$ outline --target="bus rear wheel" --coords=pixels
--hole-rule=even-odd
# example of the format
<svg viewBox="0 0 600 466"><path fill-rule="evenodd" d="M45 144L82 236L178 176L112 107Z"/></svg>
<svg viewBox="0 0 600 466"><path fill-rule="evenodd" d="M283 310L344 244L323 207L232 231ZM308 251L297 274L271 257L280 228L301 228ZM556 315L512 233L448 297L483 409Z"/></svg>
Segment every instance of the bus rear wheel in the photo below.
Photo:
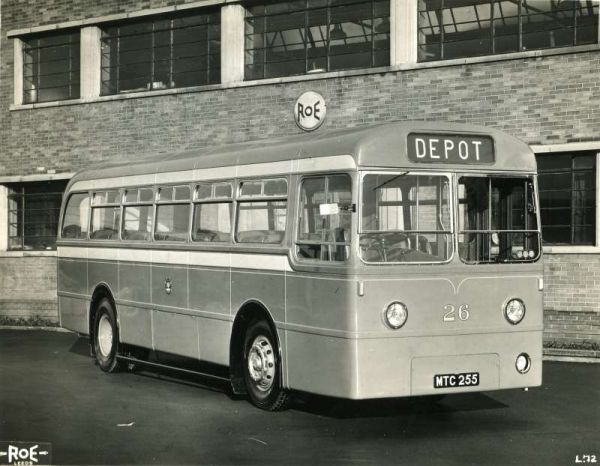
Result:
<svg viewBox="0 0 600 466"><path fill-rule="evenodd" d="M116 319L116 314L111 302L106 297L99 302L96 312L94 323L93 343L96 360L100 368L105 372L116 372L120 367L117 357L118 344L119 340Z"/></svg>
<svg viewBox="0 0 600 466"><path fill-rule="evenodd" d="M269 411L278 411L286 409L289 404L290 398L289 393L281 387L281 363L275 337L268 323L264 321L257 321L250 325L245 334L244 343L243 364L244 378L248 394L252 403L259 408Z"/></svg>

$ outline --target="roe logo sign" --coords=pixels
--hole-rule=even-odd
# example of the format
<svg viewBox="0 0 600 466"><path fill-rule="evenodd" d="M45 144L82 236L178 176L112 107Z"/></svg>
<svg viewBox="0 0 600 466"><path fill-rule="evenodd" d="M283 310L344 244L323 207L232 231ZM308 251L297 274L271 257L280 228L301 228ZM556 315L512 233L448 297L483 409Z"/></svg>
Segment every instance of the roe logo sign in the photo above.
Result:
<svg viewBox="0 0 600 466"><path fill-rule="evenodd" d="M42 442L5 442L0 442L0 465L15 465L24 466L51 465L51 444Z"/></svg>
<svg viewBox="0 0 600 466"><path fill-rule="evenodd" d="M302 129L306 131L311 131L316 129L321 126L325 118L326 112L326 105L323 96L313 91L308 91L301 95L297 100L294 109L294 115L296 124Z"/></svg>

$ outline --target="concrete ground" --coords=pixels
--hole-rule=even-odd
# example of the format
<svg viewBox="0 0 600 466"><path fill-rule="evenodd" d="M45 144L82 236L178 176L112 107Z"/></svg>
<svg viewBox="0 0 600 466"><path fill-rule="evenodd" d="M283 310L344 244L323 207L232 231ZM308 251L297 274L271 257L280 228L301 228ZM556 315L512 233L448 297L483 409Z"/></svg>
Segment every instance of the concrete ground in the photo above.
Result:
<svg viewBox="0 0 600 466"><path fill-rule="evenodd" d="M0 440L52 442L53 464L293 464L520 465L574 465L586 455L595 455L600 463L600 364L545 362L543 387L528 391L510 390L480 394L452 395L438 403L398 399L357 402L305 395L300 396L290 410L280 413L269 413L256 409L245 400L229 397L226 384L211 382L198 377L173 378L164 372L151 371L104 374L89 357L86 341L70 333L12 330L0 330Z"/></svg>

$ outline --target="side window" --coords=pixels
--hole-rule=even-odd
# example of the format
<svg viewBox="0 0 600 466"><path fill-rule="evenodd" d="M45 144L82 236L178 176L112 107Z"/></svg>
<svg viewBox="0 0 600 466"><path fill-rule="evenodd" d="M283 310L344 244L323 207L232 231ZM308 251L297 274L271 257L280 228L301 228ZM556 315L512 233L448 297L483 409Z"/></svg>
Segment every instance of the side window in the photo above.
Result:
<svg viewBox="0 0 600 466"><path fill-rule="evenodd" d="M297 254L300 259L331 261L344 261L348 259L351 233L351 206L352 202L351 179L348 175L334 175L330 176L307 178L302 181L300 197L298 237L296 242Z"/></svg>
<svg viewBox="0 0 600 466"><path fill-rule="evenodd" d="M61 232L61 237L71 239L83 239L87 237L89 210L90 210L89 197L88 193L77 193L71 195L66 205Z"/></svg>
<svg viewBox="0 0 600 466"><path fill-rule="evenodd" d="M118 233L120 221L120 206L119 191L105 191L93 193L92 200L92 214L90 238L97 239L118 239Z"/></svg>
<svg viewBox="0 0 600 466"><path fill-rule="evenodd" d="M153 204L153 192L152 188L135 188L125 190L123 194L123 205L124 203L123 214L122 238L128 240L150 240L152 236Z"/></svg>
<svg viewBox="0 0 600 466"><path fill-rule="evenodd" d="M190 209L190 188L187 186L160 187L157 196L157 207L154 234L155 241L178 241L182 242L186 241L188 236Z"/></svg>
<svg viewBox="0 0 600 466"><path fill-rule="evenodd" d="M202 242L229 242L231 231L232 207L232 198L233 188L231 182L219 182L217 183L204 183L196 186L194 198L194 214L192 230L192 240Z"/></svg>
<svg viewBox="0 0 600 466"><path fill-rule="evenodd" d="M236 233L236 241L240 243L255 243L278 244L282 242L285 234L287 211L287 180L283 178L276 179L245 181L240 184L237 208L238 209Z"/></svg>

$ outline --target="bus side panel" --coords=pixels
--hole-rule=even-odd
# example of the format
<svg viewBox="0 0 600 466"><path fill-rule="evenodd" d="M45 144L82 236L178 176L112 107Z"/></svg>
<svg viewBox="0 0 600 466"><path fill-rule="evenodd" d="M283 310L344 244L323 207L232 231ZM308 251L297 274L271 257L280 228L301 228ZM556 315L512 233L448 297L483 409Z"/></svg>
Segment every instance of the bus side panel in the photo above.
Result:
<svg viewBox="0 0 600 466"><path fill-rule="evenodd" d="M121 343L131 344L147 348L152 348L152 323L151 310L122 304L118 304L118 314L117 314L119 329L119 338Z"/></svg>
<svg viewBox="0 0 600 466"><path fill-rule="evenodd" d="M154 345L156 350L168 352L174 354L198 359L200 357L199 353L197 323L197 317L189 315L153 310L154 336Z"/></svg>
<svg viewBox="0 0 600 466"><path fill-rule="evenodd" d="M150 287L151 283L151 266L147 264L142 264L119 262L118 314L119 326L119 334L121 342L151 348L152 342L151 312L149 308L135 305L137 303L149 305L151 301Z"/></svg>
<svg viewBox="0 0 600 466"><path fill-rule="evenodd" d="M89 300L87 299L59 296L58 302L60 317L60 323L62 327L82 334L89 334L88 323L88 318Z"/></svg>
<svg viewBox="0 0 600 466"><path fill-rule="evenodd" d="M285 321L285 277L283 273L270 271L233 269L231 275L231 293L232 311L237 312L245 302L252 301L257 301L263 304L274 320L277 330L279 340L283 354L282 362L285 367L285 332L280 329ZM285 371L284 373L284 385L285 383Z"/></svg>
<svg viewBox="0 0 600 466"><path fill-rule="evenodd" d="M286 295L287 317L286 327L288 384L291 388L319 394L356 398L357 385L356 372L356 342L353 338L355 331L355 307L356 282L352 280L293 274L287 276Z"/></svg>
<svg viewBox="0 0 600 466"><path fill-rule="evenodd" d="M189 291L190 309L198 312L197 323L199 336L200 356L202 360L224 365L229 365L229 343L231 331L230 292L230 269L207 268L189 267Z"/></svg>
<svg viewBox="0 0 600 466"><path fill-rule="evenodd" d="M225 320L218 318L197 317L196 320L198 328L198 334L200 359L209 362L225 366L229 366L229 349L232 327L232 323L229 319Z"/></svg>
<svg viewBox="0 0 600 466"><path fill-rule="evenodd" d="M88 324L89 296L87 293L87 259L82 259L64 258L58 257L58 303L61 326L67 329L75 331L84 334L89 334Z"/></svg>
<svg viewBox="0 0 600 466"><path fill-rule="evenodd" d="M118 265L117 261L109 261L88 259L88 295L92 295L97 286L102 283L106 284L114 295L113 297L117 300L118 296L117 294L118 288Z"/></svg>
<svg viewBox="0 0 600 466"><path fill-rule="evenodd" d="M231 277L231 294L232 308L236 313L246 301L257 301L263 304L272 317L276 324L285 322L285 276L281 273L264 271L244 270L232 270Z"/></svg>
<svg viewBox="0 0 600 466"><path fill-rule="evenodd" d="M154 264L152 268L152 303L154 308L153 313L153 330L154 346L156 350L168 352L179 355L197 358L199 357L197 328L195 317L189 315L188 304L188 274L187 265L180 265Z"/></svg>

